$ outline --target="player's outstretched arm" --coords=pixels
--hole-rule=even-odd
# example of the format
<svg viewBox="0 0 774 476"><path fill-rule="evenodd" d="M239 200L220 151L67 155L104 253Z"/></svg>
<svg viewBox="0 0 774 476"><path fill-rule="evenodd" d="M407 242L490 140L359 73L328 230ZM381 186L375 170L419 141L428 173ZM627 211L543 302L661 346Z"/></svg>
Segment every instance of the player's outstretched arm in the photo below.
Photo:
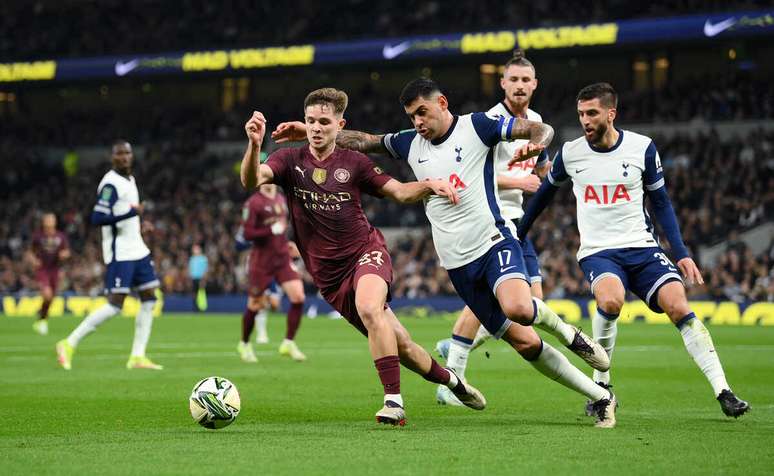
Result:
<svg viewBox="0 0 774 476"><path fill-rule="evenodd" d="M340 147L368 154L368 153L389 154L383 143L383 139L384 135L379 135L371 134L359 131L347 130L342 130L338 135L336 139L336 145Z"/></svg>
<svg viewBox="0 0 774 476"><path fill-rule="evenodd" d="M390 198L399 203L412 203L420 201L432 195L436 195L447 198L451 204L458 204L459 198L453 187L446 181L440 179L434 180L427 180L419 182L415 181L413 182L403 183L395 179L390 179L380 190L383 195Z"/></svg>
<svg viewBox="0 0 774 476"><path fill-rule="evenodd" d="M673 254L678 266L683 274L690 284L703 284L704 280L698 267L694 261L689 255L688 249L683 242L677 218L670 200L664 185L655 190L646 190L647 195L651 201L654 217L661 226L670 244Z"/></svg>
<svg viewBox="0 0 774 476"><path fill-rule="evenodd" d="M551 201L560 187L554 185L547 179L540 187L537 192L530 201L527 210L519 223L517 232L519 239L524 239L534 222Z"/></svg>
<svg viewBox="0 0 774 476"><path fill-rule="evenodd" d="M509 136L511 140L520 139L528 139L529 142L517 150L512 158L509 162L509 165L540 155L551 142L554 136L554 128L545 123L533 121L517 118L512 124Z"/></svg>
<svg viewBox="0 0 774 476"><path fill-rule="evenodd" d="M248 138L248 145L243 158L240 169L240 176L243 187L249 190L263 184L272 182L273 178L273 172L271 168L264 164L260 164L260 154L261 146L266 130L266 120L262 113L255 111L245 125L245 131Z"/></svg>

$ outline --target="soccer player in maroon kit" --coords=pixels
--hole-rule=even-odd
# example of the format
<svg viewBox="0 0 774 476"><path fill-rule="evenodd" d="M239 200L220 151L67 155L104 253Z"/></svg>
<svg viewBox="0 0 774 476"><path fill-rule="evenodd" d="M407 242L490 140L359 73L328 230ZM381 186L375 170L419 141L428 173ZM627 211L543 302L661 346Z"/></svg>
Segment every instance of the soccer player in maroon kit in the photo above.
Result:
<svg viewBox="0 0 774 476"><path fill-rule="evenodd" d="M284 195L278 192L275 184L265 184L247 200L243 209L243 237L253 243L248 263L248 278L249 282L247 307L242 317L242 338L237 349L242 359L247 362L257 362L250 340L250 335L254 327L256 314L265 306L267 299L263 294L274 279L280 285L291 303L287 316L286 336L279 348L279 354L291 357L294 361L303 361L307 358L298 348L294 340L297 331L300 325L305 297L302 282L292 263L290 251L291 244L285 235L287 218L287 203Z"/></svg>
<svg viewBox="0 0 774 476"><path fill-rule="evenodd" d="M56 216L52 213L44 213L41 220L41 229L32 236L32 244L33 260L36 270L36 275L43 301L39 313L39 319L33 324L33 328L38 334L45 335L49 332L47 320L49 308L58 287L60 266L63 261L70 257L69 245L66 235L56 229L57 221Z"/></svg>
<svg viewBox="0 0 774 476"><path fill-rule="evenodd" d="M400 391L400 363L432 382L447 385L466 406L480 411L487 403L480 392L451 371L440 366L424 349L417 345L386 303L389 299L389 285L392 280L392 264L382 234L369 223L362 209L360 197L362 193L387 197L402 203L417 202L433 194L446 197L453 203L457 203L458 197L447 181L442 180L402 183L387 175L363 154L335 147L335 139L346 123L342 116L347 105L347 94L332 87L311 91L303 103L309 144L296 148L283 148L273 153L264 165L259 163L260 149L266 130L266 120L260 112L255 111L245 126L249 142L241 166L241 183L248 190L265 183L277 183L286 190L299 251L322 296L352 325L368 338L369 348L384 389L384 406L376 414L377 422L403 426L406 416Z"/></svg>

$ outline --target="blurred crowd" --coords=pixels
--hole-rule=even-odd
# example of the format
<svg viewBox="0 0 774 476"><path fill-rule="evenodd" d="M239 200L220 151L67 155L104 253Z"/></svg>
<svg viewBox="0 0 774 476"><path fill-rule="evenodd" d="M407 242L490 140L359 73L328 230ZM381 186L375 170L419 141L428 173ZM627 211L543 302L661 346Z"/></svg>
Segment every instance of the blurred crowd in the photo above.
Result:
<svg viewBox="0 0 774 476"><path fill-rule="evenodd" d="M670 139L655 138L665 168L668 190L673 200L686 243L696 256L700 246L728 240L728 248L712 269L703 269L708 285L691 289L692 295L722 299L774 299L774 241L757 256L738 239L737 232L774 220L774 133L757 131L746 137L735 137L722 142L715 133L692 137L676 135ZM206 288L212 293L239 293L245 290L245 256L236 250L234 240L241 217L241 207L247 196L239 184L235 166L239 157L224 158L202 152L197 143L170 141L147 144L143 152L137 154L135 172L146 209L143 219L154 224L154 230L146 235L165 292L180 293L192 291L186 268L192 244L202 244L210 264ZM106 146L104 162L80 169L76 175L67 176L61 167L34 155L31 149L0 142L0 152L7 158L0 185L0 278L0 292L35 292L34 273L24 254L42 211L54 211L73 248L73 258L65 265L62 290L94 295L102 291L104 268L101 258L99 230L87 224L100 178L110 168ZM407 207L368 196L363 205L372 223L380 227L421 227L427 232L415 238L406 236L391 245L395 273L394 297L422 297L455 293L444 270L438 266L427 222L420 204ZM546 297L588 296L588 287L574 257L578 246L574 199L568 186L559 194L533 227L532 238L540 253ZM404 163L376 158L397 179L412 180L412 174Z"/></svg>
<svg viewBox="0 0 774 476"><path fill-rule="evenodd" d="M653 0L649 2L630 2L623 0L593 0L580 5L569 0L547 0L539 2L505 2L494 0L450 3L434 0L418 3L407 0L397 0L382 8L374 8L374 3L363 0L273 2L184 0L177 2L150 0L129 3L116 0L87 1L79 0L33 0L0 2L0 30L14 33L0 36L0 57L4 60L27 60L119 54L130 54L218 48L222 46L249 47L350 39L391 37L402 35L433 34L500 29L513 29L636 18L755 9L771 6L767 0ZM135 34L139 25L143 28L143 35Z"/></svg>

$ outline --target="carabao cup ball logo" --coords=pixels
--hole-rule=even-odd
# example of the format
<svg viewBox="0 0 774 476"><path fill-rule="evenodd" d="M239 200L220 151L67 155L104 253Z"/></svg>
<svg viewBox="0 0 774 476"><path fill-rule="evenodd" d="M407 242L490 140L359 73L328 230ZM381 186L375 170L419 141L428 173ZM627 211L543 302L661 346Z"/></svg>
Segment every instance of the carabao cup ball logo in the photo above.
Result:
<svg viewBox="0 0 774 476"><path fill-rule="evenodd" d="M351 176L349 171L345 169L339 168L340 169L336 169L334 173L334 177L337 181L341 183L345 183L350 180L350 176Z"/></svg>

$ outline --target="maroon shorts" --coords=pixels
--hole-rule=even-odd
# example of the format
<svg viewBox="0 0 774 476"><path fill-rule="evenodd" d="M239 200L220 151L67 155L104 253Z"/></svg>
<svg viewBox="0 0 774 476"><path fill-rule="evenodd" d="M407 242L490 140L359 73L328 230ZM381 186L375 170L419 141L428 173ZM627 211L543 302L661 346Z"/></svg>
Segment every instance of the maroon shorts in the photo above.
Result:
<svg viewBox="0 0 774 476"><path fill-rule="evenodd" d="M51 288L54 293L56 293L58 287L59 277L59 270L56 268L42 268L36 271L36 278L39 284L41 289L47 286Z"/></svg>
<svg viewBox="0 0 774 476"><path fill-rule="evenodd" d="M389 289L393 275L392 263L388 250L382 245L377 245L374 249L363 254L356 264L354 269L345 275L337 287L330 287L325 292L321 292L326 301L352 325L359 330L362 334L367 336L367 331L359 315L356 307L355 294L358 281L363 275L374 274L382 278L388 285L387 301L391 300Z"/></svg>
<svg viewBox="0 0 774 476"><path fill-rule="evenodd" d="M274 280L279 284L301 278L288 254L253 253L250 256L248 263L248 294L251 296L261 296Z"/></svg>

